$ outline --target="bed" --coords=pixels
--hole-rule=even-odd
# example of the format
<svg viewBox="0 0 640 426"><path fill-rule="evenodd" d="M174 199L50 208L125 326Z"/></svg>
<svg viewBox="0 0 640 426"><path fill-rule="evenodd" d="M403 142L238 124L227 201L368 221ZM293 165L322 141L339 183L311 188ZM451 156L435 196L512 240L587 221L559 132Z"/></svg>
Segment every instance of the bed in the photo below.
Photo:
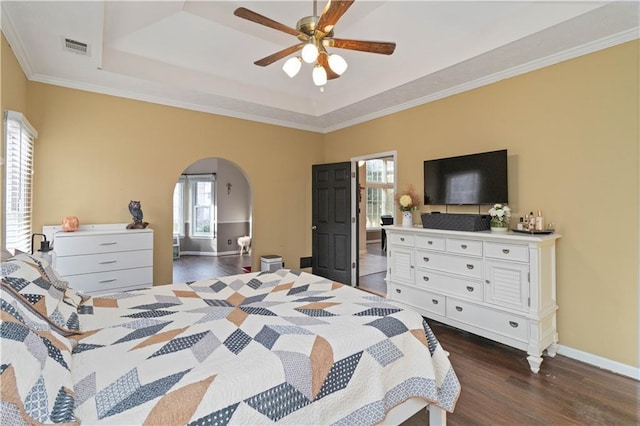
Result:
<svg viewBox="0 0 640 426"><path fill-rule="evenodd" d="M398 423L429 403L431 424L443 422L455 406L461 387L445 352L421 316L372 294L304 272L284 269L270 273L252 273L92 297L82 296L64 286L50 266L33 256L21 255L2 262L1 352L2 424L47 423L118 424L357 424Z"/></svg>

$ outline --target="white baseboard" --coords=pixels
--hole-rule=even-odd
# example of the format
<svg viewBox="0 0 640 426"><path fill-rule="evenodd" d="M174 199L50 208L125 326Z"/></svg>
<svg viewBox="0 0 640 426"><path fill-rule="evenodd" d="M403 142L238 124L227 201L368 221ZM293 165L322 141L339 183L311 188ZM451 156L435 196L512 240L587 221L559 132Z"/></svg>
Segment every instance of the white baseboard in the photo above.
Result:
<svg viewBox="0 0 640 426"><path fill-rule="evenodd" d="M640 368L638 368L615 361L589 353L562 345L559 345L558 350L558 354L607 370L640 381Z"/></svg>

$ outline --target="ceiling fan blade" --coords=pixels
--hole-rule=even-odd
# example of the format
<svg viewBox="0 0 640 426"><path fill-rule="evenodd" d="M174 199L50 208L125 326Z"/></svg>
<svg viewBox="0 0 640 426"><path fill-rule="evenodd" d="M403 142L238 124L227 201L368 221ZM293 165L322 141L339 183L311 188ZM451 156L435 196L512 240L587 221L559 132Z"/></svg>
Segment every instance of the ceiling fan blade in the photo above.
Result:
<svg viewBox="0 0 640 426"><path fill-rule="evenodd" d="M321 32L323 36L331 32L334 26L355 0L329 0L318 21L316 26L316 30Z"/></svg>
<svg viewBox="0 0 640 426"><path fill-rule="evenodd" d="M305 34L297 30L286 25L282 24L264 16L243 7L239 7L234 11L234 15L265 26L278 30L297 37L300 36L304 37L305 39L309 37Z"/></svg>
<svg viewBox="0 0 640 426"><path fill-rule="evenodd" d="M388 55L390 55L395 51L396 44L393 42L363 41L359 40L337 39L323 39L323 45L325 46L358 51Z"/></svg>
<svg viewBox="0 0 640 426"><path fill-rule="evenodd" d="M330 80L340 77L340 75L334 72L330 67L328 61L328 53L324 47L325 46L320 46L320 52L318 56L317 61L325 70L327 75L327 79Z"/></svg>
<svg viewBox="0 0 640 426"><path fill-rule="evenodd" d="M301 49L306 43L300 43L289 47L273 54L263 58L254 62L255 65L262 66L267 66L283 58L292 54Z"/></svg>

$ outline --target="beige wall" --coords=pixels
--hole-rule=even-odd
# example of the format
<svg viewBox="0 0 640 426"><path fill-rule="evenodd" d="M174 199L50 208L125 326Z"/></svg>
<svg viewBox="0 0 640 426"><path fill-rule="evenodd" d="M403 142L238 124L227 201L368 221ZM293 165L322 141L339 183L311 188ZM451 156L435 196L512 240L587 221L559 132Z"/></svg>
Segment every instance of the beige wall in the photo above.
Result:
<svg viewBox="0 0 640 426"><path fill-rule="evenodd" d="M422 160L506 148L509 153L509 198L516 217L530 211L541 209L547 219L553 221L562 237L558 242L557 271L558 326L561 344L633 366L638 366L638 349L639 147L639 76L638 67L639 43L635 41L376 120L331 133L325 137L325 161L334 162L369 154L394 150L398 151L398 182L400 190L412 183L421 194L423 187Z"/></svg>
<svg viewBox="0 0 640 426"><path fill-rule="evenodd" d="M311 255L310 220L311 165L323 162L322 135L235 119L31 82L28 89L29 118L39 132L36 148L35 168L39 172L35 177L34 224L35 230L46 224L58 224L64 215L79 216L81 223L131 222L127 206L130 199L141 200L145 219L155 231L154 282L160 284L172 282L171 240L172 236L172 201L173 189L179 175L189 165L200 158L217 157L232 161L245 172L252 186L254 227L254 268L259 264L259 255L273 253L282 254L286 265L298 266L300 257Z"/></svg>
<svg viewBox="0 0 640 426"><path fill-rule="evenodd" d="M547 219L555 222L562 237L558 244L558 291L560 344L638 367L639 151L638 41L632 42L350 128L323 135L29 82L26 97L23 93L24 78L13 57L7 61L3 39L2 66L2 102L24 108L40 135L36 145L35 227L58 223L64 215L77 215L83 223L129 222L128 200L141 199L146 219L155 230L155 283L171 282L171 198L173 185L183 168L202 157L221 157L234 162L246 172L253 190L254 254L282 253L287 266L297 266L299 256L310 255L311 164L348 160L352 157L397 150L400 188L412 183L422 191L422 160L503 148L509 149L510 203L516 215L541 208Z"/></svg>

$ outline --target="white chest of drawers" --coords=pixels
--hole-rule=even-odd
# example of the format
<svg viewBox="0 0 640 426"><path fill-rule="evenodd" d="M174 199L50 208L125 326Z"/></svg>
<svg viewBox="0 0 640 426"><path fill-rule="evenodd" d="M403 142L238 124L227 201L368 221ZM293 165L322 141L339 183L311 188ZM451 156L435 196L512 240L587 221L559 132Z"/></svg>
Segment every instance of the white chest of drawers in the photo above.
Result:
<svg viewBox="0 0 640 426"><path fill-rule="evenodd" d="M427 317L522 350L527 350L531 371L538 373L545 349L549 356L555 356L557 349L556 304L555 244L560 235L536 235L505 233L448 231L417 228L385 227L388 242L387 297L410 306Z"/></svg>
<svg viewBox="0 0 640 426"><path fill-rule="evenodd" d="M70 287L89 295L96 295L113 292L149 288L153 285L153 229L127 230L125 224L104 224L102 225L82 225L76 232L62 232L59 226L43 226L43 233L53 241L53 266L65 281L69 282Z"/></svg>

